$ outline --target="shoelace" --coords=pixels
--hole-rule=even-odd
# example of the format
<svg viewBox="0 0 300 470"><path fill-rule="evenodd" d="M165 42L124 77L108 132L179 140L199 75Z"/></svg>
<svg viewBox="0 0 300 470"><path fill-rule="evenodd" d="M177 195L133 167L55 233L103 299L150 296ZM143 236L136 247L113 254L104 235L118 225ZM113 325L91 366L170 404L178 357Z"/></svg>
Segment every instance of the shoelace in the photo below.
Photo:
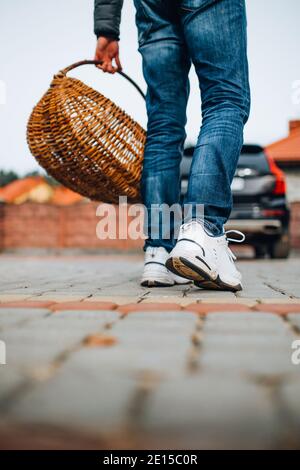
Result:
<svg viewBox="0 0 300 470"><path fill-rule="evenodd" d="M229 247L228 244L229 242L240 243L244 242L246 237L245 236L243 233L237 230L229 230L225 232L225 241L227 248L228 253L233 260L236 260L237 258ZM230 233L234 233L241 236L241 239L232 238L228 237L228 233L229 235Z"/></svg>
<svg viewBox="0 0 300 470"><path fill-rule="evenodd" d="M238 243L242 243L244 242L246 237L245 236L241 231L235 230L232 229L225 232L224 243L226 245L229 256L234 260L238 259L237 258L229 247L228 244L230 242ZM211 232L212 232L212 228L211 230L212 225L208 222L202 219L194 219L189 222L185 223L182 227L184 231L190 227L191 225L199 223ZM231 238L227 236L231 233L233 233L241 236L241 239Z"/></svg>

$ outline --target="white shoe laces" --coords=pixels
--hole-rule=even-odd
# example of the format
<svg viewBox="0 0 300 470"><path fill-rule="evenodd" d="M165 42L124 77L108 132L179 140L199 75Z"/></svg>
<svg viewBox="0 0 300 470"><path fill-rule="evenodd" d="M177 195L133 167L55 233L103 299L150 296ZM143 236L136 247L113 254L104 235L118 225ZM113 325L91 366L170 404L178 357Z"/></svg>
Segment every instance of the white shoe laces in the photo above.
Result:
<svg viewBox="0 0 300 470"><path fill-rule="evenodd" d="M232 229L225 232L224 243L226 245L229 256L234 260L238 259L237 258L229 247L228 244L229 242L238 243L242 243L244 242L246 237L245 236L241 231L235 230ZM183 232L184 231L191 227L191 226L195 224L199 224L199 223L206 228L209 229L210 227L208 222L201 220L196 220L194 219L189 222L185 223L182 227ZM236 234L241 237L240 239L227 237L227 236L232 233Z"/></svg>
<svg viewBox="0 0 300 470"><path fill-rule="evenodd" d="M227 248L228 253L230 257L234 260L238 259L237 258L229 247L228 244L230 242L238 243L242 243L244 242L246 237L245 236L243 233L237 230L229 230L225 232L225 241ZM229 235L230 233L234 233L241 236L241 239L232 238L228 237L228 233Z"/></svg>

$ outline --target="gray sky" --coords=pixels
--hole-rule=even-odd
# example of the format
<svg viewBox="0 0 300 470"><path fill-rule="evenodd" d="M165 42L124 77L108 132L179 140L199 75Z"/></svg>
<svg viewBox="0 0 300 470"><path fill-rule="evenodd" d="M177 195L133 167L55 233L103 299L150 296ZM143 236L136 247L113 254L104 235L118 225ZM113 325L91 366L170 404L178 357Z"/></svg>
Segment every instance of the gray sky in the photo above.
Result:
<svg viewBox="0 0 300 470"><path fill-rule="evenodd" d="M65 66L82 59L93 58L95 43L92 18L93 0L0 0L0 130L1 134L0 168L14 169L22 173L38 168L28 149L25 136L27 120L32 108L46 90L54 73ZM300 0L247 0L248 14L249 55L252 91L252 113L244 135L246 141L264 145L285 136L287 132L287 123L290 118L300 118L300 103L293 99L293 84L300 80L300 30L299 26L300 10ZM92 66L86 66L74 74L111 98L142 124L146 126L146 116L143 101L130 86L120 77L104 76ZM135 79L145 88L141 70L141 62L137 47L133 0L124 0L121 34L121 57L124 70ZM188 112L187 139L192 142L196 139L201 121L200 112L200 101L197 81L192 71L191 76L192 86ZM3 105L3 86L6 86L6 101Z"/></svg>

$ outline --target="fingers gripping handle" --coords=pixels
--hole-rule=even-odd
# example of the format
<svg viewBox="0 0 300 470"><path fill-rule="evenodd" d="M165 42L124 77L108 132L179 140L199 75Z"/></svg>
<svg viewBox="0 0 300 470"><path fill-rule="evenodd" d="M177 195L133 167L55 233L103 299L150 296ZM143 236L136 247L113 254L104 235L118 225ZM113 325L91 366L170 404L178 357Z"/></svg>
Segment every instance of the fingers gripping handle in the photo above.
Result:
<svg viewBox="0 0 300 470"><path fill-rule="evenodd" d="M67 67L59 72L59 76L61 74L65 76L68 72L78 67L85 65L101 65L102 63L101 61L89 60L84 60L79 62L78 62L71 65ZM146 97L144 93L137 83L130 77L128 75L121 71L117 71L117 73L123 77L130 83L135 87L138 92L143 98L145 101Z"/></svg>

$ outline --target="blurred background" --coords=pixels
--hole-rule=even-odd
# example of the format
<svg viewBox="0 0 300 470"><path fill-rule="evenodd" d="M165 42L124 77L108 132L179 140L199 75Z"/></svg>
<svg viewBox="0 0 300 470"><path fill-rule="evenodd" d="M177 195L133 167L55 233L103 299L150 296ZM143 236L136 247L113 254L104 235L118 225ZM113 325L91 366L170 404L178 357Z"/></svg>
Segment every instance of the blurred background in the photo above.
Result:
<svg viewBox="0 0 300 470"><path fill-rule="evenodd" d="M0 3L1 72L0 77L0 121L1 137L0 162L0 250L31 248L54 249L64 248L109 249L132 250L143 243L138 241L98 240L95 233L97 204L91 203L47 177L30 154L26 141L26 123L33 107L48 87L54 73L77 60L93 58L96 41L93 32L93 0L53 0L49 2L14 0ZM230 225L247 232L248 242L254 246L256 256L287 257L291 248L300 248L300 79L299 55L300 33L299 27L300 5L298 0L247 0L250 76L252 91L252 112L245 131L245 146L233 186L235 208ZM75 71L75 75L113 100L146 128L146 116L144 102L130 85L119 76L106 76L90 65ZM141 59L137 49L137 37L132 0L124 0L121 33L121 59L124 70L146 90L142 74ZM183 170L183 192L192 149L201 123L200 100L197 80L192 70L187 130L187 150Z"/></svg>

